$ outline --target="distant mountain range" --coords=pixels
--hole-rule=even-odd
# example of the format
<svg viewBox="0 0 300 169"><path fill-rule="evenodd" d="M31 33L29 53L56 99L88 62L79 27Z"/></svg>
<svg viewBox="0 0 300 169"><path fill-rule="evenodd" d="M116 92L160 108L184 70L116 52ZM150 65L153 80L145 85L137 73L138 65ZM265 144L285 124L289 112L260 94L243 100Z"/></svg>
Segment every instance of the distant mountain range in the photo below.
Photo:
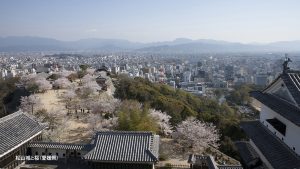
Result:
<svg viewBox="0 0 300 169"><path fill-rule="evenodd" d="M111 51L109 52L124 51L151 52L156 53L204 53L211 52L215 53L224 52L292 52L300 52L300 41L287 41L277 42L265 44L250 44L238 43L223 41L211 40L207 39L193 40L184 38L180 38L170 41L147 43L132 42L127 40L117 39L83 39L76 41L62 41L54 39L48 38L35 37L25 36L20 37L16 36L12 36L8 37L0 37L0 52L21 51Z"/></svg>

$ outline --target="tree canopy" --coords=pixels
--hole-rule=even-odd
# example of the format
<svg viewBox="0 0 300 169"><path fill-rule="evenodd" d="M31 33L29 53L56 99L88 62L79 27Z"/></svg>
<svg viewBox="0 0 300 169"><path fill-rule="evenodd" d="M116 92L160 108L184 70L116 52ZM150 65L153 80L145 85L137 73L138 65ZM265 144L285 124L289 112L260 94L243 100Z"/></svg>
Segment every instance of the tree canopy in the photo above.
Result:
<svg viewBox="0 0 300 169"><path fill-rule="evenodd" d="M128 100L124 100L118 111L118 119L119 123L117 128L118 130L133 131L151 131L155 133L157 133L159 130L158 126L154 118L150 115L149 110L145 105L143 106L139 103L136 101Z"/></svg>
<svg viewBox="0 0 300 169"><path fill-rule="evenodd" d="M142 78L134 78L134 79L123 76L118 76L115 85L116 89L115 94L116 97L122 100L128 100L126 99L136 100L141 103L149 105L153 109L159 110L165 112L171 117L170 120L172 126L176 126L190 116L194 117L198 120L205 122L212 123L216 126L219 131L221 136L220 141L222 151L231 155L236 155L231 152L232 148L228 147L228 139L239 140L245 137L240 128L239 125L241 117L238 113L235 108L231 107L226 103L220 104L216 101L205 97L199 97L179 89L175 89L163 84L154 83ZM127 120L122 125L130 125ZM124 117L118 117L122 119Z"/></svg>
<svg viewBox="0 0 300 169"><path fill-rule="evenodd" d="M15 91L16 87L15 88L15 83L19 81L19 78L17 77L13 78L9 78L4 80L5 79L0 78L0 117L4 116L4 115L8 114L7 109L5 105L6 104L9 102L11 102L13 98L13 92Z"/></svg>
<svg viewBox="0 0 300 169"><path fill-rule="evenodd" d="M255 85L245 84L243 85L235 86L233 92L232 90L226 98L231 103L240 105L249 104L250 100L250 97L249 92L255 90L262 90L262 87L260 87Z"/></svg>

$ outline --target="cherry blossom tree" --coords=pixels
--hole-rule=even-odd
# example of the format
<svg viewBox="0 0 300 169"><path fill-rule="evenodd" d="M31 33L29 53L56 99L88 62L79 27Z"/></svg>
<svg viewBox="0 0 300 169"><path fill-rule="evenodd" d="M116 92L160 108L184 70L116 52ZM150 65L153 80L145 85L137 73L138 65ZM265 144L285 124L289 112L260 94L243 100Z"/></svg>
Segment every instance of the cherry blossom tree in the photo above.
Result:
<svg viewBox="0 0 300 169"><path fill-rule="evenodd" d="M84 87L88 87L91 88L94 92L98 92L96 91L101 90L101 88L95 80L93 80L84 85Z"/></svg>
<svg viewBox="0 0 300 169"><path fill-rule="evenodd" d="M40 92L44 92L48 90L52 89L52 86L49 81L48 81L44 78L38 78L35 82L36 86L37 85Z"/></svg>
<svg viewBox="0 0 300 169"><path fill-rule="evenodd" d="M67 100L71 100L77 96L74 90L67 90L62 96L63 98Z"/></svg>
<svg viewBox="0 0 300 169"><path fill-rule="evenodd" d="M91 81L88 83L86 83L81 87L80 88L78 91L79 96L84 99L96 94L97 94L97 91L101 90L101 87L95 82L97 81Z"/></svg>
<svg viewBox="0 0 300 169"><path fill-rule="evenodd" d="M89 68L85 71L89 74L92 75L93 75L95 71L95 69Z"/></svg>
<svg viewBox="0 0 300 169"><path fill-rule="evenodd" d="M220 147L218 143L220 139L220 135L218 131L215 126L211 123L207 123L199 121L192 117L190 117L183 121L176 127L176 135L177 135L175 139L182 143L184 144L182 145L187 145L193 148L201 150L210 146L217 148Z"/></svg>
<svg viewBox="0 0 300 169"><path fill-rule="evenodd" d="M93 133L100 130L114 130L118 125L118 117L113 117L106 119L103 118L100 114L96 114L90 113L88 116L87 121L89 130Z"/></svg>
<svg viewBox="0 0 300 169"><path fill-rule="evenodd" d="M171 116L168 115L164 112L158 110L150 109L150 115L155 119L158 124L160 129L160 133L166 136L170 135L173 131L172 132L172 127L169 122L169 121L171 117Z"/></svg>
<svg viewBox="0 0 300 169"><path fill-rule="evenodd" d="M113 99L102 100L104 99L99 100L95 102L91 105L91 109L93 113L109 113L111 114L115 112L116 108L120 105L120 101L117 99L111 98Z"/></svg>
<svg viewBox="0 0 300 169"><path fill-rule="evenodd" d="M36 75L37 74L28 74L30 75L25 75L20 78L20 83L28 90L32 92L44 92L48 90L52 89L52 85L50 83L45 77Z"/></svg>
<svg viewBox="0 0 300 169"><path fill-rule="evenodd" d="M115 129L118 125L118 117L114 117L107 119L103 119L102 122L102 127L106 129L111 130Z"/></svg>
<svg viewBox="0 0 300 169"><path fill-rule="evenodd" d="M91 106L92 113L97 114L103 113L102 112L102 105L101 101L96 101L92 103Z"/></svg>
<svg viewBox="0 0 300 169"><path fill-rule="evenodd" d="M96 92L93 88L87 85L85 86L84 86L78 89L76 92L81 99L86 99L90 97L90 96Z"/></svg>
<svg viewBox="0 0 300 169"><path fill-rule="evenodd" d="M96 101L95 102L95 98L91 98L93 97L90 98L86 98L81 100L79 104L80 104L80 107L84 114L85 112L90 113L90 109L91 110L93 109L93 105L94 105ZM88 111L85 111L86 110Z"/></svg>
<svg viewBox="0 0 300 169"><path fill-rule="evenodd" d="M21 97L21 104L20 108L25 112L31 113L30 112L32 113L30 114L34 114L34 110L36 110L36 111L40 108L41 104L41 101L39 97L34 95L29 95L31 96L27 96Z"/></svg>
<svg viewBox="0 0 300 169"><path fill-rule="evenodd" d="M95 81L95 77L94 79L90 74L86 74L82 79L82 81L81 79L82 84L87 84L91 82L91 81Z"/></svg>
<svg viewBox="0 0 300 169"><path fill-rule="evenodd" d="M53 86L56 88L63 89L71 87L71 83L67 78L63 77L61 78L60 78L54 81L54 82Z"/></svg>
<svg viewBox="0 0 300 169"><path fill-rule="evenodd" d="M36 74L28 74L30 75L25 75L20 78L20 83L29 91L34 93L38 91L39 90L39 86L35 83L37 76Z"/></svg>

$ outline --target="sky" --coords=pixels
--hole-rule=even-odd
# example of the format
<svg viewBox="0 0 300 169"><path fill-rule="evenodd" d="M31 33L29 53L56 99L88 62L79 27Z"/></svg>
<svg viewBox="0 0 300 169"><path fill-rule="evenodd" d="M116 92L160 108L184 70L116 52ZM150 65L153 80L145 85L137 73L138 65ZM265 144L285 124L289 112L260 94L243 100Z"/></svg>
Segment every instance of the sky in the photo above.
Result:
<svg viewBox="0 0 300 169"><path fill-rule="evenodd" d="M125 39L137 42L152 42L173 40L177 38L206 39L224 40L233 42L254 43L264 43L278 41L300 40L300 0L0 0L0 36L35 36L53 38L60 40L69 41L87 38L100 38Z"/></svg>

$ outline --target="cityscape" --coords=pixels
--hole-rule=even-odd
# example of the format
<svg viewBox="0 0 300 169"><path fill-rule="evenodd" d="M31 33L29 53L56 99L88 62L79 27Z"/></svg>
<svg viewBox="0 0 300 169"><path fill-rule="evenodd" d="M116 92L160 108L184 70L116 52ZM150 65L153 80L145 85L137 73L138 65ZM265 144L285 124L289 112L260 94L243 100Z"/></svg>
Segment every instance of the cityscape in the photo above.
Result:
<svg viewBox="0 0 300 169"><path fill-rule="evenodd" d="M186 2L168 0L164 2L156 0L143 3L134 0L125 2L114 0L110 2L90 0L86 2L75 2L44 1L12 2L4 0L0 2L3 24L0 35L0 169L173 169L300 169L300 40L299 24L293 22L300 17L297 7L298 3L292 0L286 2L274 1L232 2L208 2L193 0ZM269 31L264 29L272 24Z"/></svg>

